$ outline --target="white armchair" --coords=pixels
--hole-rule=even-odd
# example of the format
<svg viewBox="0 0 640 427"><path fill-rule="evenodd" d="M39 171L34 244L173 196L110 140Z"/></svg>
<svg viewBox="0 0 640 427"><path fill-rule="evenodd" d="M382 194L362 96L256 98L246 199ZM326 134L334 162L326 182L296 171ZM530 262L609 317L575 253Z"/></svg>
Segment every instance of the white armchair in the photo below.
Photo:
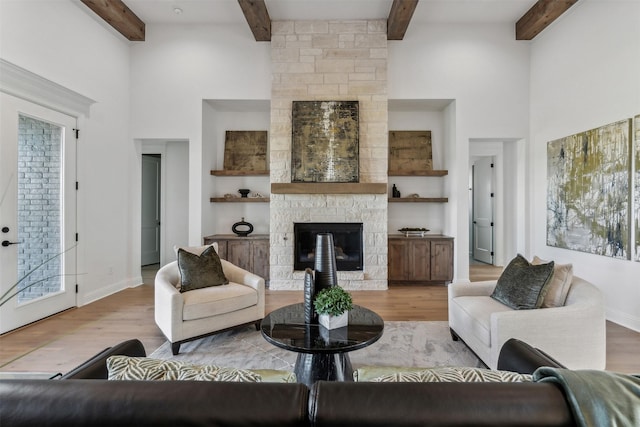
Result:
<svg viewBox="0 0 640 427"><path fill-rule="evenodd" d="M265 282L263 278L221 259L223 271L230 284L192 290L181 293L177 287L180 281L180 276L177 261L172 262L159 269L155 278L155 321L163 333L171 343L173 355L177 354L182 343L240 326L254 323L257 331L265 314Z"/></svg>
<svg viewBox="0 0 640 427"><path fill-rule="evenodd" d="M453 340L461 339L490 369L496 369L499 352L503 344L510 338L517 338L545 352L570 369L605 369L606 359L606 323L603 299L600 291L593 284L573 275L573 280L564 306L526 310L514 310L490 297L496 285L496 281L450 284L448 290L449 324Z"/></svg>

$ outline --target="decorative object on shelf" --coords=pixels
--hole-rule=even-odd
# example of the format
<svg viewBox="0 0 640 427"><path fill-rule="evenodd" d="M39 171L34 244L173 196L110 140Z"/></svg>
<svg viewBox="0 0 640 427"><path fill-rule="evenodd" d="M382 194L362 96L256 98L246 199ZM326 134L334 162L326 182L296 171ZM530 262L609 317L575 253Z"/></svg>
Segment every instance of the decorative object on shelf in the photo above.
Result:
<svg viewBox="0 0 640 427"><path fill-rule="evenodd" d="M409 228L405 227L398 230L399 231L405 235L405 237L424 237L424 236L429 230L430 229L422 228Z"/></svg>
<svg viewBox="0 0 640 427"><path fill-rule="evenodd" d="M317 323L317 313L315 312L314 303L315 296L316 296L313 272L310 268L305 268L304 287L304 318L305 324L313 324Z"/></svg>
<svg viewBox="0 0 640 427"><path fill-rule="evenodd" d="M249 235L252 231L253 233L253 225L250 223L245 221L243 216L240 222L233 223L232 230L236 235L243 237ZM246 228L247 229L240 229L239 230L239 226L240 227Z"/></svg>
<svg viewBox="0 0 640 427"><path fill-rule="evenodd" d="M410 198L420 198L420 195L418 193L414 193L408 196Z"/></svg>
<svg viewBox="0 0 640 427"><path fill-rule="evenodd" d="M267 131L226 131L225 135L224 170L240 170L244 171L267 170Z"/></svg>
<svg viewBox="0 0 640 427"><path fill-rule="evenodd" d="M321 290L317 295L314 301L314 306L318 316L319 323L327 329L334 329L343 327L348 324L348 312L353 308L353 304L351 294L339 286L332 286L332 287Z"/></svg>
<svg viewBox="0 0 640 427"><path fill-rule="evenodd" d="M240 189L239 188L238 193L240 193L242 198L247 198L249 193L250 193L250 189Z"/></svg>
<svg viewBox="0 0 640 427"><path fill-rule="evenodd" d="M292 108L292 173L291 182L359 182L359 101L293 101Z"/></svg>
<svg viewBox="0 0 640 427"><path fill-rule="evenodd" d="M224 198L228 199L231 198L237 198L237 196L233 194L229 193L225 193L227 194L224 194Z"/></svg>
<svg viewBox="0 0 640 427"><path fill-rule="evenodd" d="M337 272L335 256L335 249L334 245L333 234L329 233L318 233L316 236L316 244L314 265L315 275L315 288L316 292L319 292L326 288L337 286Z"/></svg>
<svg viewBox="0 0 640 427"><path fill-rule="evenodd" d="M400 198L401 196L401 194L399 190L397 189L396 184L393 184L392 191L392 197L395 198Z"/></svg>
<svg viewBox="0 0 640 427"><path fill-rule="evenodd" d="M262 198L264 197L261 193L257 192L256 192L251 195L252 198Z"/></svg>
<svg viewBox="0 0 640 427"><path fill-rule="evenodd" d="M433 169L431 131L427 130L421 131L389 131L389 162L388 169L391 171L412 171L429 170Z"/></svg>

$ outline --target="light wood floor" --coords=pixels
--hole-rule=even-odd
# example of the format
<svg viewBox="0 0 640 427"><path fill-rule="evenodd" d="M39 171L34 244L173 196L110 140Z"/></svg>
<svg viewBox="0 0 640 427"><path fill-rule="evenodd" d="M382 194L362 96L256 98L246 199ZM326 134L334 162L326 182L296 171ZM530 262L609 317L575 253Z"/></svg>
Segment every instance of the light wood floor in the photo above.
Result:
<svg viewBox="0 0 640 427"><path fill-rule="evenodd" d="M126 339L137 338L141 340L149 354L166 340L155 324L153 313L153 279L156 269L152 267L143 269L144 285L124 290L116 294L79 308L72 309L15 331L0 336L0 371L11 372L27 371L32 372L66 372L103 349ZM372 308L386 320L447 320L447 289L443 286L395 286L386 291L353 291L354 303ZM607 370L628 373L640 373L640 334L607 321ZM302 301L302 291L267 291L266 304L267 312L288 304ZM471 281L487 280L499 276L501 268L473 264L470 268Z"/></svg>

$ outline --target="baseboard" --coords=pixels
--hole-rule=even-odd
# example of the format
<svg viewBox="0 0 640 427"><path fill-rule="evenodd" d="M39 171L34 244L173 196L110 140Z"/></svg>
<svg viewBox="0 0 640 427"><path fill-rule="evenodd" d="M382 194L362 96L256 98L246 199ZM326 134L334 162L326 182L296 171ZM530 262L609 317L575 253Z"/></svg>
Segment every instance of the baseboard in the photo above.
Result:
<svg viewBox="0 0 640 427"><path fill-rule="evenodd" d="M136 287L144 283L141 276L137 276L132 278L131 278L105 286L104 286L97 290L86 294L82 297L80 297L77 303L79 307L86 305L131 287Z"/></svg>
<svg viewBox="0 0 640 427"><path fill-rule="evenodd" d="M608 309L606 311L606 318L610 321L619 325L635 331L640 333L640 317L634 316L616 310Z"/></svg>

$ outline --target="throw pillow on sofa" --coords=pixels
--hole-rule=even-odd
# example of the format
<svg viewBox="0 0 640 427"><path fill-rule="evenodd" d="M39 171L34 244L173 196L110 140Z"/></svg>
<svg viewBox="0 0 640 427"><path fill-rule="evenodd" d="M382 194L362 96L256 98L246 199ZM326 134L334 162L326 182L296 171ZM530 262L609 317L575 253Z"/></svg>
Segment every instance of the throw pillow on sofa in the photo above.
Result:
<svg viewBox="0 0 640 427"><path fill-rule="evenodd" d="M554 262L538 265L531 265L522 255L518 254L508 265L502 273L492 294L491 297L513 309L533 309L541 307L554 269Z"/></svg>
<svg viewBox="0 0 640 427"><path fill-rule="evenodd" d="M544 308L559 307L564 306L573 278L572 264L562 264L554 263L554 268L552 277L548 286L548 289L543 301L542 307ZM536 256L533 257L532 264L535 265L545 264L550 261L543 260Z"/></svg>
<svg viewBox="0 0 640 427"><path fill-rule="evenodd" d="M221 262L213 246L210 246L199 255L194 254L181 248L178 249L178 265L181 281L180 292L185 292L197 289L228 284L229 282L224 273Z"/></svg>
<svg viewBox="0 0 640 427"><path fill-rule="evenodd" d="M354 371L354 381L365 382L367 381L372 382L527 382L531 381L531 375L505 371L466 367L448 367L426 368L380 367L364 367ZM370 374L376 375L371 378Z"/></svg>
<svg viewBox="0 0 640 427"><path fill-rule="evenodd" d="M161 360L143 357L112 356L107 359L108 380L182 380L205 381L250 382L261 382L261 376L248 370L221 367L213 365L200 365L168 360Z"/></svg>

